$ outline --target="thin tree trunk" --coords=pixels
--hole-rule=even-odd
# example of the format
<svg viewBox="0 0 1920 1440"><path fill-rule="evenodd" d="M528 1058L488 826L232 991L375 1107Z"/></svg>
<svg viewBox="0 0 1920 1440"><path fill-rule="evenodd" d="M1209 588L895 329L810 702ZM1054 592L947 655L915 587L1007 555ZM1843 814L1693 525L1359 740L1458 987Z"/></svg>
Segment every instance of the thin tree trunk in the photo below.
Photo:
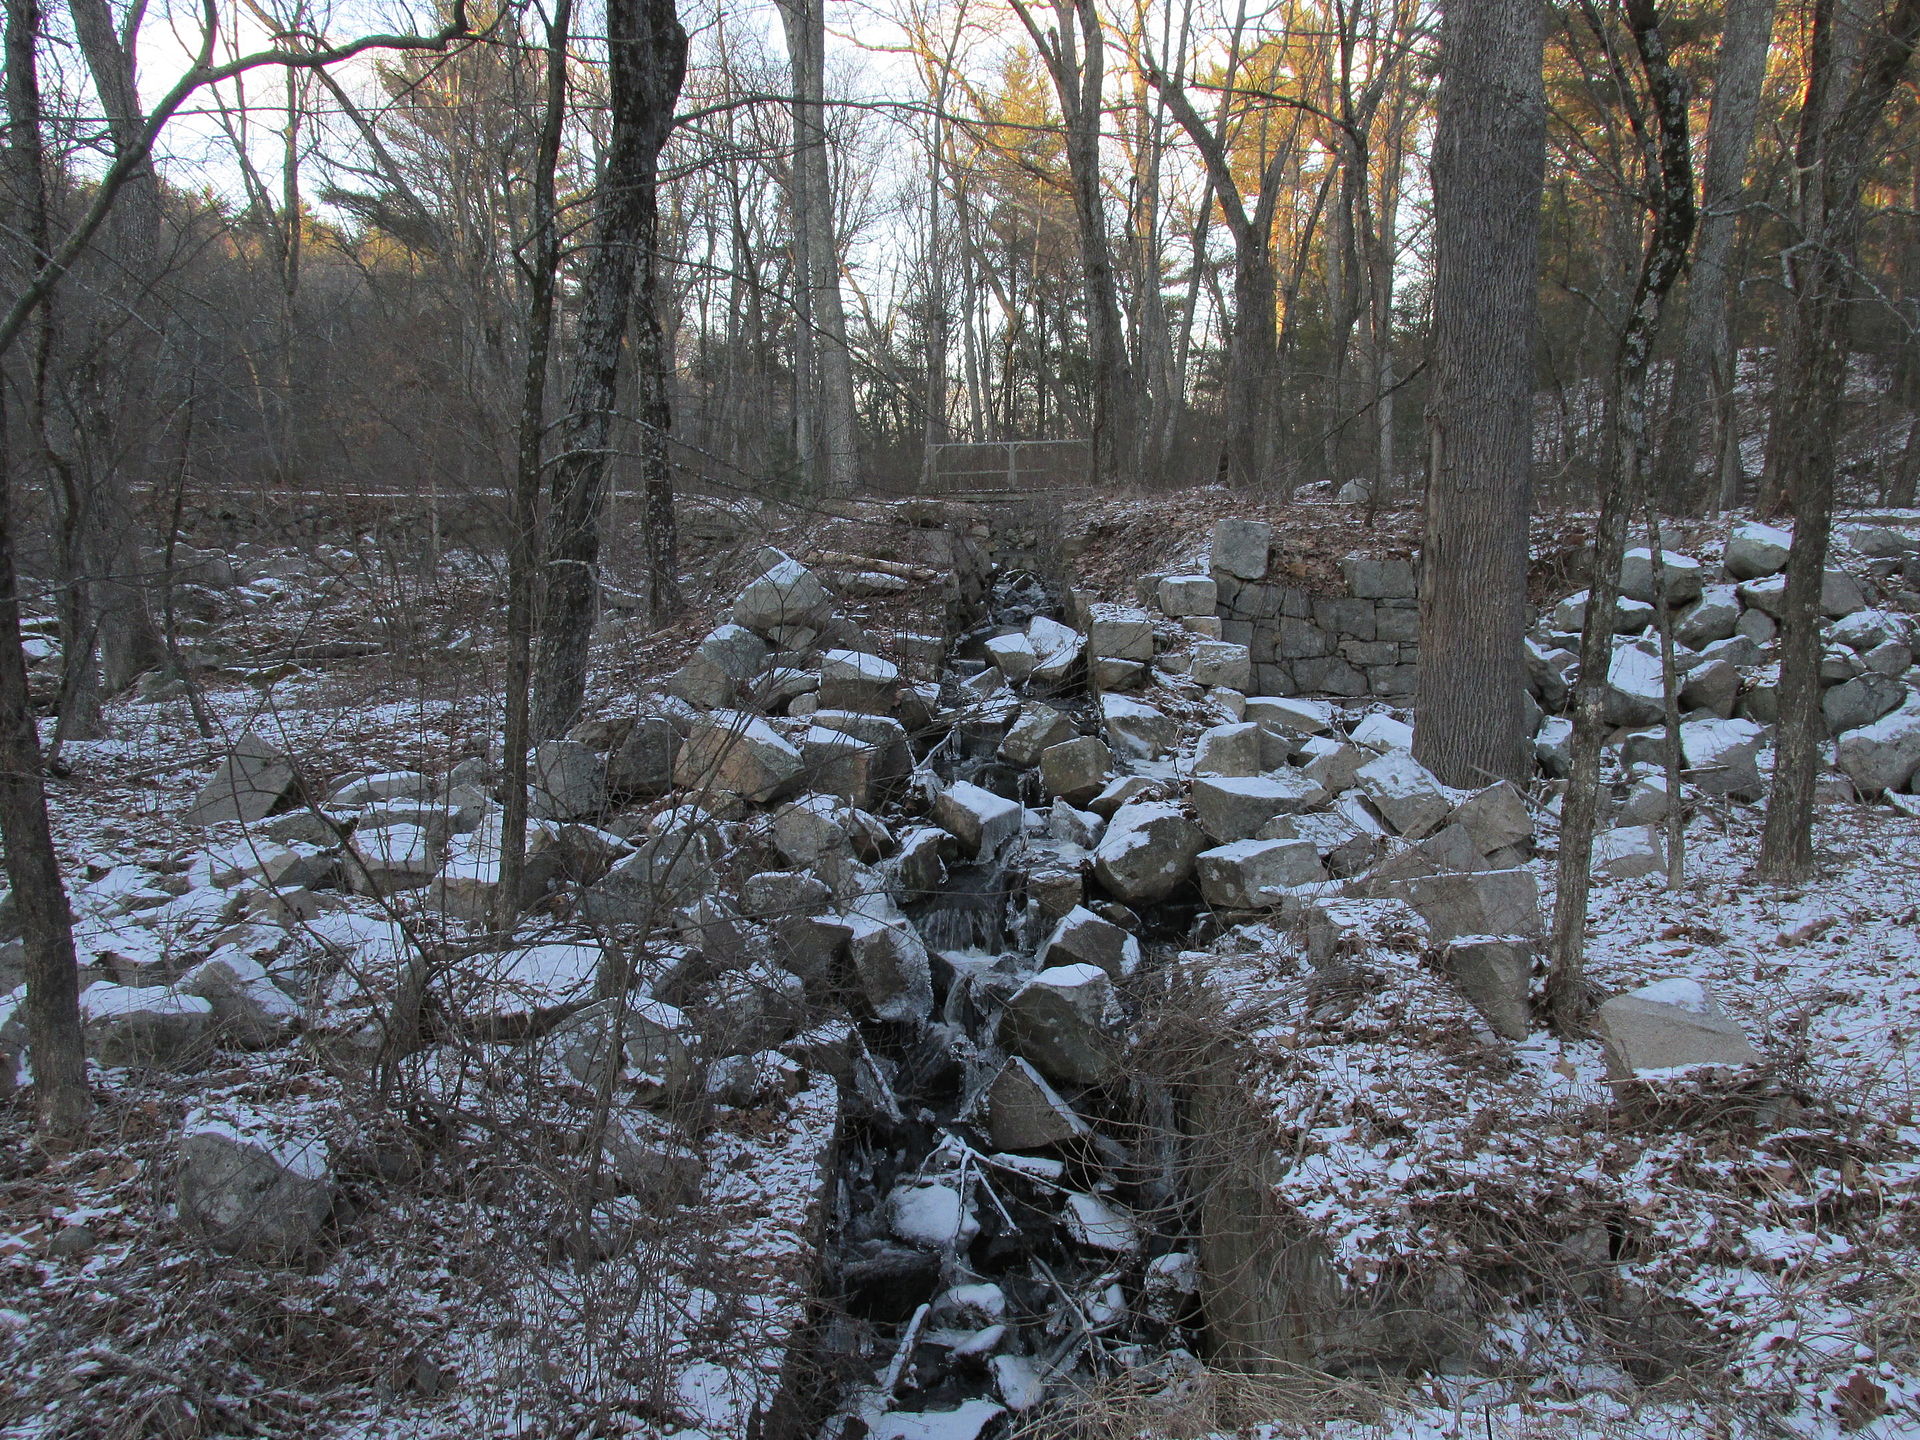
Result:
<svg viewBox="0 0 1920 1440"><path fill-rule="evenodd" d="M1838 67L1833 0L1823 0L1816 6L1808 81L1796 158L1803 176L1802 243L1795 258L1790 334L1783 346L1787 365L1777 377L1769 463L1780 493L1792 506L1794 525L1782 619L1780 701L1774 773L1757 868L1764 879L1795 884L1811 875L1813 795L1826 736L1820 696L1820 595L1827 554L1846 378L1847 313L1862 225L1862 189L1874 159L1871 144L1888 100L1901 83L1920 35L1920 0L1900 0L1866 38L1855 82L1832 104L1844 77Z"/></svg>
<svg viewBox="0 0 1920 1440"><path fill-rule="evenodd" d="M1657 154L1647 157L1649 202L1652 224L1630 311L1616 350L1606 426L1610 466L1600 516L1574 696L1575 725L1569 781L1563 808L1557 870L1556 904L1548 954L1547 998L1556 1028L1564 1034L1578 1030L1585 1013L1584 943L1602 748L1606 732L1604 702L1613 656L1613 627L1627 533L1643 491L1649 445L1648 374L1667 295L1680 274L1694 230L1694 210L1685 82L1673 69L1653 0L1628 0L1623 8L1634 36L1656 121Z"/></svg>
<svg viewBox="0 0 1920 1440"><path fill-rule="evenodd" d="M674 104L684 74L687 40L670 0L611 0L608 6L609 142L598 194L593 253L581 286L582 310L576 335L575 365L552 483L552 514L544 568L545 610L535 688L534 733L542 738L561 735L575 722L584 699L590 641L597 610L599 545L620 359L637 278L652 267L659 152L671 128ZM648 461L648 520L666 527L654 535L670 538L670 489L664 518L657 513L657 477ZM650 568L662 562L649 544Z"/></svg>
<svg viewBox="0 0 1920 1440"><path fill-rule="evenodd" d="M548 28L542 123L534 155L530 225L524 270L530 300L509 538L506 692L504 738L504 812L501 818L498 886L493 901L493 925L504 934L514 929L523 890L528 798L528 756L540 491L548 375L559 252L555 177L565 118L567 53L572 0L558 0Z"/></svg>
<svg viewBox="0 0 1920 1440"><path fill-rule="evenodd" d="M10 452L4 385L0 385L0 837L26 951L27 1021L37 1117L43 1130L68 1134L84 1128L89 1111L71 917L48 819L37 728L31 705L25 655L22 649ZM37 0L7 0L5 34L8 161L16 203L23 205L27 243L20 268L25 276L47 265L50 256L37 61L40 20Z"/></svg>
<svg viewBox="0 0 1920 1440"><path fill-rule="evenodd" d="M1717 464L1695 478L1703 434L1711 435L1725 416L1733 386L1736 349L1730 321L1734 282L1731 265L1747 166L1758 118L1774 12L1774 0L1729 0L1721 40L1703 170L1703 206L1688 288L1685 330L1676 364L1672 412L1654 479L1655 491L1676 512L1698 511L1718 488ZM1717 458L1722 448L1717 441L1705 448Z"/></svg>
<svg viewBox="0 0 1920 1440"><path fill-rule="evenodd" d="M1535 0L1450 0L1443 17L1440 106L1434 149L1435 246L1433 392L1429 410L1430 465L1421 582L1415 754L1448 784L1479 786L1501 778L1522 779L1529 771L1522 723L1531 471L1533 348L1538 323L1537 255L1546 119L1543 74L1545 11Z"/></svg>

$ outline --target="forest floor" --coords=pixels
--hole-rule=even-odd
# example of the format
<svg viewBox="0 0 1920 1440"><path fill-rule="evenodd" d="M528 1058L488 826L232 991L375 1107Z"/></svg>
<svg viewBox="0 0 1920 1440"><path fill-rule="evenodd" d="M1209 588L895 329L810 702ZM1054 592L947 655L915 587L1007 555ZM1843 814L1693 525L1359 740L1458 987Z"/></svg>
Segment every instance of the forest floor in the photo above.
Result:
<svg viewBox="0 0 1920 1440"><path fill-rule="evenodd" d="M777 1124L722 1126L704 1159L713 1205L681 1233L678 1273L609 1291L558 1280L534 1194L506 1194L543 1160L508 1143L468 1143L460 1169L386 1186L373 1097L283 1050L223 1053L217 1070L187 1077L98 1069L99 1123L80 1151L39 1148L17 1103L0 1112L0 1438L270 1435L329 1437L663 1434L733 1436L779 1374L802 1301L794 1265L832 1151L832 1087L801 1093ZM1565 1123L1637 1157L1627 1188L1671 1247L1661 1263L1715 1338L1712 1364L1651 1383L1595 1361L1538 1309L1517 1313L1489 1373L1308 1384L1278 1400L1270 1434L1399 1440L1485 1436L1920 1436L1920 884L1920 819L1883 804L1823 803L1817 821L1818 879L1789 890L1752 880L1761 807L1718 802L1698 808L1688 827L1687 883L1669 891L1658 876L1595 883L1588 939L1593 981L1609 993L1676 976L1708 984L1804 1108L1804 1122L1762 1140L1706 1117L1669 1135L1636 1132L1609 1115L1594 1048L1543 1041L1529 1064L1563 1074ZM300 573L254 579L219 598L204 644L234 657L204 695L219 734L203 737L184 697L110 705L108 739L68 743L51 793L55 830L91 964L141 963L105 903L134 886L178 913L136 943L191 952L232 927L232 915L202 907L209 839L180 816L231 737L268 731L317 776L412 768L439 775L498 735L495 571L456 556L411 572L373 545L343 544ZM172 1139L188 1108L219 1102L348 1109L370 1168L334 1216L336 1250L311 1266L274 1269L211 1256L173 1228ZM1050 545L1081 586L1128 600L1136 576L1192 561L1221 505L1217 493L1091 504L1065 513ZM620 617L601 627L590 710L614 715L676 667L776 532L723 541L695 555L687 624L663 635ZM1405 516L1334 520L1316 507L1275 511L1308 588L1352 550L1404 548L1416 537ZM1248 1426L1254 1414L1197 1384L1173 1401L1076 1417L1077 1431L1121 1440L1126 1421L1169 1436ZM1574 588L1584 520L1562 515L1535 525L1535 596L1544 603ZM592 1370L655 1366L653 1415L610 1417ZM876 630L937 631L944 621L923 590L855 607ZM913 564L917 555L854 522L814 546ZM387 643L380 656L288 665L275 660L300 645L371 638ZM1554 849L1550 822L1532 866L1550 895ZM194 882L176 895L153 887L169 875ZM787 535L811 535L818 518L799 517Z"/></svg>

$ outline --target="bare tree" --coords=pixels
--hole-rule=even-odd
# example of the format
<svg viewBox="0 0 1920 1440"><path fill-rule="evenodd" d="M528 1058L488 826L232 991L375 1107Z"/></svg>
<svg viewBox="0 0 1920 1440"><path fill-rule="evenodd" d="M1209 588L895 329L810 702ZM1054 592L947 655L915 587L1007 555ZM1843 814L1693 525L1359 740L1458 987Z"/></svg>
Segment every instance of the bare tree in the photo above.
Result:
<svg viewBox="0 0 1920 1440"><path fill-rule="evenodd" d="M674 106L685 72L687 39L671 0L611 0L608 6L608 84L610 127L597 196L591 255L580 288L580 314L574 342L574 365L551 483L551 517L543 567L544 614L535 687L534 734L545 737L562 734L578 717L585 691L589 643L597 611L599 549L620 362L637 280L656 265L658 157L673 124ZM659 396L644 401L656 439L664 444L664 414ZM656 376L661 363L657 339L642 339L651 349ZM649 516L653 518L656 471L649 469ZM651 280L642 285L643 300L653 300Z"/></svg>
<svg viewBox="0 0 1920 1440"><path fill-rule="evenodd" d="M1416 754L1448 784L1477 785L1528 774L1522 708L1525 680L1522 641L1526 627L1534 337L1537 324L1537 250L1546 120L1543 77L1544 9L1538 0L1449 0L1443 13L1439 112L1433 159L1435 241L1428 489L1421 577Z"/></svg>
<svg viewBox="0 0 1920 1440"><path fill-rule="evenodd" d="M1813 793L1825 737L1820 684L1820 597L1827 554L1846 379L1848 302L1856 293L1863 187L1875 157L1873 142L1887 104L1903 80L1920 34L1920 0L1896 0L1862 38L1858 66L1850 76L1842 63L1837 0L1817 0L1796 157L1801 197L1790 269L1793 299L1776 379L1768 459L1780 498L1791 507L1795 525L1782 613L1780 699L1775 766L1759 861L1760 874L1778 882L1802 881L1811 873Z"/></svg>

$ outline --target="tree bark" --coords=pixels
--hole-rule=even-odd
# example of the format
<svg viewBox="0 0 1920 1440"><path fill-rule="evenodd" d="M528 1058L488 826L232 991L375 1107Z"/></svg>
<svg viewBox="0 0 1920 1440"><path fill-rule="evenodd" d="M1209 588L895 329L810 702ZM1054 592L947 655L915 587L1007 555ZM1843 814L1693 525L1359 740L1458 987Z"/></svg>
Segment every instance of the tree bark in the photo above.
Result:
<svg viewBox="0 0 1920 1440"><path fill-rule="evenodd" d="M1546 13L1538 0L1450 0L1443 16L1440 103L1433 158L1435 245L1433 388L1428 414L1430 462L1421 580L1415 754L1447 784L1478 786L1502 778L1523 779L1529 770L1522 724L1531 471L1533 349L1538 322L1537 259L1546 113L1542 73Z"/></svg>
<svg viewBox="0 0 1920 1440"><path fill-rule="evenodd" d="M1565 1034L1577 1032L1585 1013L1584 939L1603 742L1607 731L1604 702L1613 656L1613 632L1621 565L1633 513L1643 494L1649 441L1647 380L1665 302L1684 264L1695 220L1685 82L1672 66L1654 0L1626 0L1624 7L1638 50L1656 122L1657 152L1647 158L1648 205L1653 218L1630 310L1616 349L1606 423L1609 468L1600 516L1574 695L1575 726L1570 773L1561 822L1555 911L1548 952L1547 998L1556 1028ZM1669 804L1678 807L1681 796L1672 792Z"/></svg>
<svg viewBox="0 0 1920 1440"><path fill-rule="evenodd" d="M1686 321L1676 366L1672 410L1654 479L1655 491L1673 511L1702 511L1717 490L1722 448L1737 443L1737 435L1715 434L1729 417L1737 349L1730 321L1735 285L1731 265L1748 161L1757 124L1774 13L1774 0L1730 0L1725 19L1706 143L1702 210L1688 288ZM1705 471L1697 471L1703 434L1711 437Z"/></svg>
<svg viewBox="0 0 1920 1440"><path fill-rule="evenodd" d="M43 1130L68 1134L84 1128L89 1110L71 917L48 819L37 728L30 700L26 658L22 651L10 451L4 385L0 385L0 837L26 951L27 1023L37 1117ZM49 263L49 248L37 60L40 19L37 0L7 0L5 33L8 163L16 203L24 204L27 236L23 269L29 275Z"/></svg>
<svg viewBox="0 0 1920 1440"><path fill-rule="evenodd" d="M533 725L538 737L559 737L575 722L584 698L590 641L597 610L599 545L620 359L637 278L654 267L658 155L673 123L673 109L685 71L687 39L671 0L610 0L608 7L609 141L597 197L592 256L582 283L574 369L551 488L551 520L544 569L545 608ZM648 462L649 520L655 522L655 478Z"/></svg>
<svg viewBox="0 0 1920 1440"><path fill-rule="evenodd" d="M1781 627L1780 717L1776 729L1776 758L1758 865L1761 877L1783 884L1808 879L1813 869L1812 824L1813 793L1826 739L1820 687L1820 594L1827 555L1846 379L1847 317L1863 220L1862 189L1874 159L1872 143L1887 102L1901 83L1920 35L1920 0L1899 0L1864 39L1860 62L1851 86L1838 63L1838 17L1832 0L1817 3L1796 162L1802 174L1800 241L1791 268L1793 300L1772 416L1769 464L1780 494L1792 508L1794 526Z"/></svg>
<svg viewBox="0 0 1920 1440"><path fill-rule="evenodd" d="M832 494L849 494L858 483L858 440L853 379L842 291L825 108L825 0L777 0L792 64L794 145L790 184L795 231L795 285L805 293L796 345L806 347L809 383L802 402L812 409L808 431L810 452L801 458L810 465L818 455L825 472L815 477Z"/></svg>

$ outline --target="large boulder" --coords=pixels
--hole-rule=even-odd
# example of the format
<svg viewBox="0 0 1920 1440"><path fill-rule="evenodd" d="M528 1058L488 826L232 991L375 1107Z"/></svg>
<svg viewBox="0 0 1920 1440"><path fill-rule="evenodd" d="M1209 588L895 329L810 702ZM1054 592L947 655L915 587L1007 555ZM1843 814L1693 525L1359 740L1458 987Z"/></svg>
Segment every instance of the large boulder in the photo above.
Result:
<svg viewBox="0 0 1920 1440"><path fill-rule="evenodd" d="M1171 617L1212 616L1215 612L1218 596L1218 586L1211 576L1192 574L1165 576L1158 582L1157 597L1161 610Z"/></svg>
<svg viewBox="0 0 1920 1440"><path fill-rule="evenodd" d="M1523 796L1511 782L1501 781L1476 792L1454 810L1451 821L1464 827L1477 853L1483 856L1531 840L1534 828Z"/></svg>
<svg viewBox="0 0 1920 1440"><path fill-rule="evenodd" d="M334 1181L328 1145L322 1137L297 1123L277 1124L253 1112L224 1113L205 1110L188 1115L180 1141L177 1197L181 1223L220 1251L266 1260L294 1259L314 1249L334 1202Z"/></svg>
<svg viewBox="0 0 1920 1440"><path fill-rule="evenodd" d="M1329 792L1301 769L1283 768L1269 775L1247 777L1197 776L1190 786L1190 798L1196 815L1208 835L1220 843L1249 839L1275 817L1300 813L1325 802Z"/></svg>
<svg viewBox="0 0 1920 1440"><path fill-rule="evenodd" d="M597 1092L610 1086L615 1096L645 1105L668 1105L690 1099L698 1089L699 1071L694 1059L692 1026L679 1009L656 1000L629 995L608 997L568 1017L550 1033L551 1053L574 1079Z"/></svg>
<svg viewBox="0 0 1920 1440"><path fill-rule="evenodd" d="M1196 868L1202 893L1208 904L1225 909L1257 909L1277 903L1273 892L1327 879L1316 844L1307 839L1235 840L1234 842L1201 852L1196 858Z"/></svg>
<svg viewBox="0 0 1920 1440"><path fill-rule="evenodd" d="M933 801L932 816L936 823L958 841L963 853L970 858L990 858L1020 833L1024 815L1023 807L1016 801L1007 799L969 782L959 781L943 789Z"/></svg>
<svg viewBox="0 0 1920 1440"><path fill-rule="evenodd" d="M1754 521L1735 526L1725 546L1724 567L1729 577L1742 581L1757 579L1779 573L1786 567L1792 541L1792 531Z"/></svg>
<svg viewBox="0 0 1920 1440"><path fill-rule="evenodd" d="M188 824L207 825L236 821L249 822L263 819L295 793L298 783L292 760L281 751L250 732L239 739L214 774L202 787L182 819Z"/></svg>
<svg viewBox="0 0 1920 1440"><path fill-rule="evenodd" d="M1495 1033L1507 1039L1525 1039L1532 1031L1529 998L1533 946L1522 938L1477 935L1455 938L1444 947L1443 965L1456 984L1486 1020Z"/></svg>
<svg viewBox="0 0 1920 1440"><path fill-rule="evenodd" d="M780 556L766 571L742 590L733 605L732 614L735 623L765 634L782 627L817 625L831 605L831 597L816 576L804 566L788 557Z"/></svg>
<svg viewBox="0 0 1920 1440"><path fill-rule="evenodd" d="M1264 729L1252 721L1214 726L1201 733L1196 742L1192 764L1193 774L1245 778L1260 775L1266 767L1263 761Z"/></svg>
<svg viewBox="0 0 1920 1440"><path fill-rule="evenodd" d="M1087 1124L1028 1061L1016 1055L1005 1063L985 1091L981 1103L989 1141L997 1151L1019 1152L1052 1146L1087 1137L1091 1132Z"/></svg>
<svg viewBox="0 0 1920 1440"><path fill-rule="evenodd" d="M849 952L860 989L876 1018L884 1021L922 1023L932 1014L933 996L930 955L911 921L889 907L883 917L858 913L845 917Z"/></svg>
<svg viewBox="0 0 1920 1440"><path fill-rule="evenodd" d="M1372 887L1382 899L1404 900L1426 923L1436 942L1443 944L1458 937L1478 935L1542 937L1543 929L1537 882L1530 869L1515 869L1445 874L1379 882Z"/></svg>
<svg viewBox="0 0 1920 1440"><path fill-rule="evenodd" d="M530 780L531 788L529 813L531 818L569 821L598 817L607 807L607 787L605 767L599 755L585 745L570 740L552 740L540 742L533 751Z"/></svg>
<svg viewBox="0 0 1920 1440"><path fill-rule="evenodd" d="M443 855L428 828L414 824L402 823L356 829L348 847L347 874L353 888L361 893L379 896L430 885L442 866Z"/></svg>
<svg viewBox="0 0 1920 1440"><path fill-rule="evenodd" d="M695 722L674 764L675 783L694 790L709 789L731 793L751 802L768 802L788 793L799 783L806 767L799 750L759 718L737 711L717 711Z"/></svg>
<svg viewBox="0 0 1920 1440"><path fill-rule="evenodd" d="M1703 1067L1738 1070L1758 1062L1760 1057L1738 1025L1723 1013L1706 987L1692 979L1666 979L1611 998L1599 1007L1592 1022L1604 1048L1609 1077L1617 1082L1660 1077Z"/></svg>
<svg viewBox="0 0 1920 1440"><path fill-rule="evenodd" d="M1633 879L1656 873L1666 868L1665 833L1661 827L1650 824L1620 825L1600 832L1593 839L1592 865L1595 872L1612 879Z"/></svg>
<svg viewBox="0 0 1920 1440"><path fill-rule="evenodd" d="M1244 644L1211 639L1201 639L1195 642L1189 665L1189 677L1198 685L1243 691L1250 686L1253 674L1250 648Z"/></svg>
<svg viewBox="0 0 1920 1440"><path fill-rule="evenodd" d="M1162 802L1137 802L1121 806L1113 815L1093 857L1095 876L1108 891L1127 903L1156 901L1164 898L1191 876L1196 855L1206 846L1206 834L1173 804Z"/></svg>
<svg viewBox="0 0 1920 1440"><path fill-rule="evenodd" d="M1101 718L1111 750L1119 754L1145 760L1158 759L1172 747L1178 736L1178 725L1173 719L1154 707L1121 695L1109 693L1100 697Z"/></svg>
<svg viewBox="0 0 1920 1440"><path fill-rule="evenodd" d="M88 986L78 998L86 1052L102 1065L176 1069L195 1068L210 1054L214 1016L210 1001L163 986L124 986L102 981Z"/></svg>
<svg viewBox="0 0 1920 1440"><path fill-rule="evenodd" d="M1822 710L1830 734L1838 735L1870 724L1898 709L1912 692L1899 680L1872 671L1827 689L1822 698Z"/></svg>
<svg viewBox="0 0 1920 1440"><path fill-rule="evenodd" d="M608 790L616 795L644 798L665 794L672 786L673 765L681 746L681 736L671 721L661 716L641 716L628 729L620 744L608 757L605 777Z"/></svg>
<svg viewBox="0 0 1920 1440"><path fill-rule="evenodd" d="M1035 702L1022 708L1018 718L1000 743L998 754L1012 764L1024 767L1037 764L1043 751L1053 745L1065 743L1075 738L1076 732L1071 720L1053 707Z"/></svg>
<svg viewBox="0 0 1920 1440"><path fill-rule="evenodd" d="M1609 724L1624 726L1646 725L1660 721L1665 711L1665 684L1663 664L1659 655L1637 644L1622 644L1615 649L1610 663L1602 711Z"/></svg>
<svg viewBox="0 0 1920 1440"><path fill-rule="evenodd" d="M1677 617L1674 626L1675 643L1697 650L1709 644L1730 638L1734 635L1740 614L1740 604L1736 590L1731 586L1705 587L1697 602Z"/></svg>
<svg viewBox="0 0 1920 1440"><path fill-rule="evenodd" d="M1913 694L1898 708L1869 724L1842 734L1836 746L1837 764L1861 792L1874 793L1904 789L1920 764L1920 694Z"/></svg>
<svg viewBox="0 0 1920 1440"><path fill-rule="evenodd" d="M1154 653L1154 630L1151 616L1145 610L1109 604L1096 604L1091 610L1087 633L1087 652L1094 658L1150 663Z"/></svg>
<svg viewBox="0 0 1920 1440"><path fill-rule="evenodd" d="M1096 737L1085 736L1047 747L1040 755L1041 785L1046 795L1063 799L1076 806L1084 806L1102 791L1112 764L1112 755L1107 745Z"/></svg>
<svg viewBox="0 0 1920 1440"><path fill-rule="evenodd" d="M1211 565L1212 570L1244 580L1260 580L1266 576L1273 533L1272 526L1266 522L1236 518L1217 520L1212 530Z"/></svg>
<svg viewBox="0 0 1920 1440"><path fill-rule="evenodd" d="M765 667L771 651L765 640L741 624L725 624L713 630L699 642L694 652L668 682L670 693L704 711L736 707Z"/></svg>
<svg viewBox="0 0 1920 1440"><path fill-rule="evenodd" d="M1663 549L1661 555L1661 570L1666 604L1671 607L1697 599L1703 591L1703 566L1694 557ZM1629 548L1624 554L1620 574L1620 593L1630 599L1649 604L1655 602L1655 581L1652 549L1648 547Z"/></svg>
<svg viewBox="0 0 1920 1440"><path fill-rule="evenodd" d="M1044 1075L1069 1084L1097 1085L1112 1077L1117 1069L1119 1046L1116 1038L1120 1017L1109 976L1091 963L1048 968L1037 973L1009 999L1000 1021L1000 1038L1010 1051L1026 1056Z"/></svg>
<svg viewBox="0 0 1920 1440"><path fill-rule="evenodd" d="M877 714L891 712L897 701L902 680L897 666L879 656L851 649L835 649L826 651L820 662L819 702L822 708Z"/></svg>
<svg viewBox="0 0 1920 1440"><path fill-rule="evenodd" d="M1076 904L1059 921L1036 952L1040 963L1045 969L1072 964L1093 964L1117 980L1131 974L1140 964L1141 952L1138 940L1123 928Z"/></svg>
<svg viewBox="0 0 1920 1440"><path fill-rule="evenodd" d="M1403 838L1420 839L1439 827L1449 816L1454 806L1435 777L1407 752L1391 750L1355 770L1355 781L1366 797Z"/></svg>
<svg viewBox="0 0 1920 1440"><path fill-rule="evenodd" d="M268 1046L282 1037L300 1013L298 1003L275 983L259 961L235 944L222 947L184 975L177 986L181 994L202 998L211 1004L213 1019L221 1034L233 1043L249 1047Z"/></svg>

